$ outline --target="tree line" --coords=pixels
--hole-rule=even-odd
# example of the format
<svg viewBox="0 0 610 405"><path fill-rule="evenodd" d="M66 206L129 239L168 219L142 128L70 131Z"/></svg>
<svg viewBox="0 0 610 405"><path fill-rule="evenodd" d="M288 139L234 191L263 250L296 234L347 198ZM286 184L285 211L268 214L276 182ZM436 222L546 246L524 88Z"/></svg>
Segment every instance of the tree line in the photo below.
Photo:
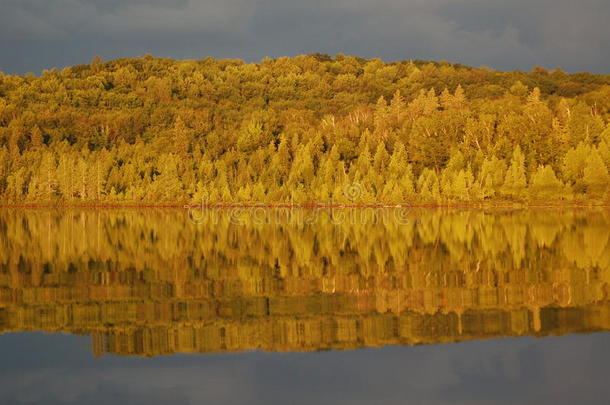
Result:
<svg viewBox="0 0 610 405"><path fill-rule="evenodd" d="M165 204L207 201L211 203L339 203L372 204L425 203L579 201L607 202L610 197L610 76L585 73L572 74L535 68L530 72L503 72L442 62L408 61L390 63L342 55L333 57L317 54L247 63L237 60L176 61L147 56L103 62L97 57L89 64L45 71L40 75L0 75L0 201L5 204L79 204L104 203Z"/></svg>

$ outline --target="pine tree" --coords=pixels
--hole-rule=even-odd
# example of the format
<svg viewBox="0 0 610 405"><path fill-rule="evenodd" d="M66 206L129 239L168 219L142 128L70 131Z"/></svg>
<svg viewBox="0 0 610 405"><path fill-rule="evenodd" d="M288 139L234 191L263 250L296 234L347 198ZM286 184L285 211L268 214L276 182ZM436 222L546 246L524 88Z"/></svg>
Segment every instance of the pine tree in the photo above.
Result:
<svg viewBox="0 0 610 405"><path fill-rule="evenodd" d="M317 186L327 185L329 187L334 187L335 183L335 168L332 157L327 157L322 161L321 165L320 174L317 178L318 181Z"/></svg>
<svg viewBox="0 0 610 405"><path fill-rule="evenodd" d="M102 194L104 189L106 177L105 170L105 163L103 159L106 157L106 154L98 153L94 155L90 155L89 159L87 159L85 163L87 167L86 190L86 196L89 201L100 201L102 198Z"/></svg>
<svg viewBox="0 0 610 405"><path fill-rule="evenodd" d="M75 188L81 201L88 200L87 186L88 170L86 162L82 156L78 156L77 161L75 167L75 173L76 181Z"/></svg>
<svg viewBox="0 0 610 405"><path fill-rule="evenodd" d="M263 144L263 129L261 123L251 121L240 130L240 134L237 140L237 149L241 152L252 152Z"/></svg>
<svg viewBox="0 0 610 405"><path fill-rule="evenodd" d="M417 190L420 197L425 201L432 201L436 202L440 201L440 189L438 177L435 171L430 169L425 168L422 172L418 180L417 185Z"/></svg>
<svg viewBox="0 0 610 405"><path fill-rule="evenodd" d="M374 114L374 118L375 132L377 133L384 134L387 129L388 123L388 117L389 115L387 103L384 97L382 95L377 101L375 108Z"/></svg>
<svg viewBox="0 0 610 405"><path fill-rule="evenodd" d="M588 192L593 193L599 193L604 191L610 186L610 177L608 171L608 169L604 163L597 149L593 148L584 168L584 182L588 187Z"/></svg>
<svg viewBox="0 0 610 405"><path fill-rule="evenodd" d="M402 175L398 178L397 183L399 188L401 192L401 196L403 200L401 203L406 201L412 199L415 193L414 182L414 177L411 165L408 165Z"/></svg>
<svg viewBox="0 0 610 405"><path fill-rule="evenodd" d="M388 167L388 174L390 178L397 179L405 173L407 168L407 157L404 145L402 142L397 142L392 153Z"/></svg>
<svg viewBox="0 0 610 405"><path fill-rule="evenodd" d="M16 203L23 201L24 197L24 189L27 181L27 177L26 172L24 168L19 168L19 169L10 174L7 178L7 182L6 189L4 193L9 202Z"/></svg>
<svg viewBox="0 0 610 405"><path fill-rule="evenodd" d="M312 161L311 145L308 144L300 147L296 154L289 176L288 183L294 185L303 184L304 188L312 183L315 171L313 160Z"/></svg>
<svg viewBox="0 0 610 405"><path fill-rule="evenodd" d="M523 193L527 185L525 170L525 158L518 144L514 151L508 171L507 171L503 187L504 192L508 194L518 196Z"/></svg>
<svg viewBox="0 0 610 405"><path fill-rule="evenodd" d="M373 168L377 174L384 176L389 162L390 157L386 149L385 144L383 141L379 143L373 158Z"/></svg>
<svg viewBox="0 0 610 405"><path fill-rule="evenodd" d="M43 151L42 154L39 166L32 176L28 188L28 200L34 202L49 202L55 195L55 190L57 186L56 181L56 165L55 156L50 151Z"/></svg>
<svg viewBox="0 0 610 405"><path fill-rule="evenodd" d="M178 166L177 157L172 154L165 154L161 156L159 163L159 175L155 176L153 183L153 187L154 193L152 197L162 202L173 202L185 200L183 189L178 173Z"/></svg>
<svg viewBox="0 0 610 405"><path fill-rule="evenodd" d="M540 96L541 98L541 93L539 87L535 87L529 94L527 97L527 104L531 106L535 105L539 105L541 103Z"/></svg>
<svg viewBox="0 0 610 405"><path fill-rule="evenodd" d="M427 116L427 115L431 115L432 113L437 111L439 107L439 103L438 98L434 89L430 88L427 94L426 94L424 107L423 114Z"/></svg>
<svg viewBox="0 0 610 405"><path fill-rule="evenodd" d="M394 205L404 203L403 193L401 189L401 185L400 185L394 180L390 180L385 183L381 192L380 200L385 203Z"/></svg>
<svg viewBox="0 0 610 405"><path fill-rule="evenodd" d="M397 90L394 95L390 103L389 112L389 117L390 122L395 129L401 126L406 109L406 103L399 90Z"/></svg>
<svg viewBox="0 0 610 405"><path fill-rule="evenodd" d="M452 101L453 98L447 87L445 87L440 96L440 106L445 110L449 110L452 106Z"/></svg>
<svg viewBox="0 0 610 405"><path fill-rule="evenodd" d="M25 130L24 129L23 125L20 121L14 120L9 124L9 126L8 149L13 160L15 160L19 157L21 153L20 144Z"/></svg>
<svg viewBox="0 0 610 405"><path fill-rule="evenodd" d="M32 130L30 134L30 145L33 150L39 150L43 145L43 139L42 132L38 126L36 124Z"/></svg>
<svg viewBox="0 0 610 405"><path fill-rule="evenodd" d="M265 188L263 184L259 182L255 183L255 184L252 189L252 199L254 203L263 203L267 202L266 199L266 193Z"/></svg>
<svg viewBox="0 0 610 405"><path fill-rule="evenodd" d="M459 84L455 90L453 96L446 87L440 97L440 105L446 110L460 110L466 108L467 100L463 88Z"/></svg>
<svg viewBox="0 0 610 405"><path fill-rule="evenodd" d="M184 123L181 117L178 117L175 122L173 130L173 137L172 142L173 148L173 152L177 154L182 157L185 157L189 150L190 146L190 141L192 138L192 131L189 130Z"/></svg>
<svg viewBox="0 0 610 405"><path fill-rule="evenodd" d="M551 166L539 166L537 170L532 177L531 186L531 191L534 196L539 197L553 197L555 198L560 197L563 189L563 184L556 176Z"/></svg>
<svg viewBox="0 0 610 405"><path fill-rule="evenodd" d="M499 159L495 156L492 156L491 159L487 158L483 162L478 178L478 180L483 198L495 196L497 192L499 192L504 183L506 176L506 164L503 160Z"/></svg>
<svg viewBox="0 0 610 405"><path fill-rule="evenodd" d="M440 185L442 196L446 198L460 199L463 198L464 194L465 183L461 184L461 180L465 180L463 172L461 176L462 177L456 184L456 180L465 165L463 155L460 151L456 151L451 157L445 168L441 171Z"/></svg>
<svg viewBox="0 0 610 405"><path fill-rule="evenodd" d="M251 188L249 184L246 184L246 185L239 188L236 195L239 202L245 203L250 202L251 202L252 198L252 192Z"/></svg>
<svg viewBox="0 0 610 405"><path fill-rule="evenodd" d="M453 181L451 189L451 195L456 198L462 201L466 201L469 200L469 191L468 176L464 170L459 170Z"/></svg>
<svg viewBox="0 0 610 405"><path fill-rule="evenodd" d="M604 162L606 166L610 168L610 144L608 143L604 140L602 140L598 146L598 151Z"/></svg>
<svg viewBox="0 0 610 405"><path fill-rule="evenodd" d="M371 158L369 150L367 145L364 145L364 149L359 151L360 152L356 161L350 168L350 177L355 181L360 181L364 175L366 175L371 169Z"/></svg>
<svg viewBox="0 0 610 405"><path fill-rule="evenodd" d="M64 154L59 157L59 163L56 174L58 190L64 200L69 201L73 199L76 189L76 177L74 172L75 166L75 162L72 156L68 154Z"/></svg>
<svg viewBox="0 0 610 405"><path fill-rule="evenodd" d="M452 103L452 108L457 109L462 109L466 108L467 104L467 99L464 91L461 85L458 85L455 90L454 93Z"/></svg>
<svg viewBox="0 0 610 405"><path fill-rule="evenodd" d="M573 184L582 180L584 176L584 170L588 159L591 153L591 148L582 141L576 148L572 148L568 150L563 160L563 172L564 178Z"/></svg>

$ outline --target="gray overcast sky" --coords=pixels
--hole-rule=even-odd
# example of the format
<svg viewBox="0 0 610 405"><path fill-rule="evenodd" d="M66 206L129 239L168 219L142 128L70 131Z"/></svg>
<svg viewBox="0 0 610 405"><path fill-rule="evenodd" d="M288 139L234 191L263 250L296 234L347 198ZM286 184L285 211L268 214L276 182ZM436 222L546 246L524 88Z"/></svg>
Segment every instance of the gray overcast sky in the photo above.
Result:
<svg viewBox="0 0 610 405"><path fill-rule="evenodd" d="M387 61L407 59L445 60L477 66L484 65L503 70L521 69L528 70L537 65L553 68L558 66L568 71L591 71L610 74L610 0L255 0L0 0L0 70L9 73L39 72L43 69L89 62L92 56L99 55L106 60L121 57L139 56L149 52L155 55L183 59L199 59L206 56L239 58L255 62L262 58L318 52L331 54L342 53L366 57L379 57Z"/></svg>

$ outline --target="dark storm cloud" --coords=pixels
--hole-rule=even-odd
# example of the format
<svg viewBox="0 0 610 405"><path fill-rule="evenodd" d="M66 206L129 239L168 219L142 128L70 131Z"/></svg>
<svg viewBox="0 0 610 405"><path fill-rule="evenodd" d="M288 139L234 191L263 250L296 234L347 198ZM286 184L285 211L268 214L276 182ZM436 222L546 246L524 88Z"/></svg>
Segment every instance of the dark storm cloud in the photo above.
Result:
<svg viewBox="0 0 610 405"><path fill-rule="evenodd" d="M530 64L539 64L551 67L564 66L572 70L587 69L606 73L610 72L610 24L610 3L606 0L584 0L580 1L558 0L537 0L533 1L521 0L507 1L460 0L445 2L439 9L439 14L458 25L457 30L500 37L503 33L512 32L523 49L529 50L529 59L516 59L517 64L523 61Z"/></svg>
<svg viewBox="0 0 610 405"><path fill-rule="evenodd" d="M229 57L258 60L264 57L316 52L353 54L366 57L380 57L385 60L414 59L449 60L477 66L485 65L501 69L529 69L536 64L552 68L558 66L570 71L587 70L608 73L610 64L610 6L607 0L457 0L300 0L0 0L0 70L11 72L37 71L42 68L86 62L97 53L106 59L140 55L147 52L176 58Z"/></svg>

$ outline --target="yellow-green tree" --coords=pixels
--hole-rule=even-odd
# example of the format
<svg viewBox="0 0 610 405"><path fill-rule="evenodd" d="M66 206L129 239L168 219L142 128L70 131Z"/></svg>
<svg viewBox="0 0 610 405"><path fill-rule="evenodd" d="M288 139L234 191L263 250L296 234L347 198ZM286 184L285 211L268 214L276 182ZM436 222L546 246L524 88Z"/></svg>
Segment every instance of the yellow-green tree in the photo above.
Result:
<svg viewBox="0 0 610 405"><path fill-rule="evenodd" d="M608 171L608 169L602 159L600 154L596 148L593 148L590 155L587 160L584 170L584 182L587 186L590 193L597 193L605 191L610 185L610 177Z"/></svg>
<svg viewBox="0 0 610 405"><path fill-rule="evenodd" d="M517 145L513 153L505 178L503 186L503 191L507 194L515 196L519 196L523 194L527 186L527 182L525 168L525 157L519 145Z"/></svg>

